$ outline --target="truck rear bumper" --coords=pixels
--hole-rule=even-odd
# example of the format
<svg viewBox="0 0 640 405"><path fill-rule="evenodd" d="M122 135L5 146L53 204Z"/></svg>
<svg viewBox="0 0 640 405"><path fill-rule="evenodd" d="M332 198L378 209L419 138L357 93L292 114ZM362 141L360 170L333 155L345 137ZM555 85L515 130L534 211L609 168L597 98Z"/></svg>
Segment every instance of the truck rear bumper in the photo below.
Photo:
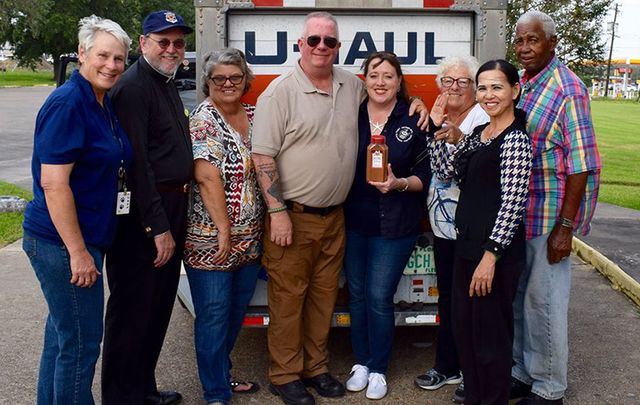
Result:
<svg viewBox="0 0 640 405"><path fill-rule="evenodd" d="M400 305L396 305L395 316L395 326L410 326L437 325L439 321L436 304L415 304L408 308ZM269 323L269 315L267 306L254 306L249 307L246 313L243 326L246 327L266 327ZM190 291L186 274L181 274L178 290L178 298L183 306L195 317ZM350 316L347 306L337 306L334 312L332 323L332 327L350 327Z"/></svg>

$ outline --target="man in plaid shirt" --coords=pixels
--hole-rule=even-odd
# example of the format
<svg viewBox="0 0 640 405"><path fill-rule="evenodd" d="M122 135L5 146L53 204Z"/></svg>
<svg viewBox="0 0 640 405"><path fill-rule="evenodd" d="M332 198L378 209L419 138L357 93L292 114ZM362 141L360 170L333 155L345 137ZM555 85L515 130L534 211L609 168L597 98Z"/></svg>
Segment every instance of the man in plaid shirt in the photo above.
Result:
<svg viewBox="0 0 640 405"><path fill-rule="evenodd" d="M568 350L567 321L571 276L571 264L570 257L573 231L586 236L589 230L597 199L601 164L591 118L588 91L582 81L554 56L557 39L554 21L547 15L538 11L529 11L519 18L516 28L515 53L525 70L521 78L522 96L519 106L527 113L528 123L527 128L533 143L533 165L525 221L527 241L527 266L521 278L514 304L514 338L511 399L523 397L516 405L562 404L567 384L567 370Z"/></svg>

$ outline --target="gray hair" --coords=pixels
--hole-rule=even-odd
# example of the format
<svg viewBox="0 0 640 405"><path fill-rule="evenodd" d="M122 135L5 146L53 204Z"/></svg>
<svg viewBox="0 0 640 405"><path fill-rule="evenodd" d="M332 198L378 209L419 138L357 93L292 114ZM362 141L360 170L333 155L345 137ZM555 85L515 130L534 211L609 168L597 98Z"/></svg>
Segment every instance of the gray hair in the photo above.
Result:
<svg viewBox="0 0 640 405"><path fill-rule="evenodd" d="M556 35L556 25L554 21L550 16L543 12L536 10L530 10L521 15L518 20L516 24L516 29L519 24L524 23L540 22L545 33L548 39Z"/></svg>
<svg viewBox="0 0 640 405"><path fill-rule="evenodd" d="M448 70L455 68L463 68L468 70L469 74L469 78L471 78L473 83L472 88L475 89L475 76L477 71L479 67L479 62L475 57L471 56L451 56L439 61L438 66L438 72L436 78L436 83L439 89L441 88L441 84L440 80L445 74Z"/></svg>
<svg viewBox="0 0 640 405"><path fill-rule="evenodd" d="M78 35L79 49L83 49L87 53L93 47L96 33L103 32L113 35L123 46L125 50L125 64L128 57L129 48L132 42L130 38L120 25L112 20L99 17L95 15L88 16L79 20L79 28Z"/></svg>
<svg viewBox="0 0 640 405"><path fill-rule="evenodd" d="M203 69L201 78L202 90L205 96L209 96L209 89L208 84L211 73L217 65L231 65L239 67L246 79L243 94L246 94L250 88L250 83L255 77L253 73L246 62L246 58L243 52L234 48L226 48L214 51L213 51L206 54L203 58Z"/></svg>
<svg viewBox="0 0 640 405"><path fill-rule="evenodd" d="M304 21L303 30L303 36L307 35L306 34L307 24L311 19L317 18L327 20L333 22L336 30L336 38L339 39L339 35L338 24L335 16L328 12L322 11L315 11L317 12L312 12L307 15Z"/></svg>

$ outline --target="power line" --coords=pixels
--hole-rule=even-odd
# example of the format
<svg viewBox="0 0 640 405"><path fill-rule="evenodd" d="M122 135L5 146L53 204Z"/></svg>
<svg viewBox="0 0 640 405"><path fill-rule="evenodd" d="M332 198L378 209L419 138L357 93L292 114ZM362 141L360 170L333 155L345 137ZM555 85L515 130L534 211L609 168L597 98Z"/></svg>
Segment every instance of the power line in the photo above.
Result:
<svg viewBox="0 0 640 405"><path fill-rule="evenodd" d="M615 3L614 18L611 31L612 31L611 40L610 50L608 59L606 79L604 97L606 98L608 97L609 79L611 64L613 48L613 43L614 43L616 23L618 11L618 3Z"/></svg>

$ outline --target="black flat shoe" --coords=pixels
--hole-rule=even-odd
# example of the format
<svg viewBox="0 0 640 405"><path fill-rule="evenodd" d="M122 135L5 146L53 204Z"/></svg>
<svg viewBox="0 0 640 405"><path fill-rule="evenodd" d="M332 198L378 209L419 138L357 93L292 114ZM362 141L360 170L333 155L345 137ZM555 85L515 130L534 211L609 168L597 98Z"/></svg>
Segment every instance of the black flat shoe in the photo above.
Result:
<svg viewBox="0 0 640 405"><path fill-rule="evenodd" d="M526 397L531 393L532 386L524 383L513 377L511 377L511 384L510 388L509 399L516 399Z"/></svg>
<svg viewBox="0 0 640 405"><path fill-rule="evenodd" d="M279 396L286 405L315 405L315 399L306 389L303 383L299 379L294 381L280 385L270 384L269 388L272 394Z"/></svg>
<svg viewBox="0 0 640 405"><path fill-rule="evenodd" d="M345 389L344 385L337 380L328 373L324 373L310 378L304 378L303 382L305 386L314 388L319 395L325 397L340 397L345 395Z"/></svg>
<svg viewBox="0 0 640 405"><path fill-rule="evenodd" d="M172 391L159 391L158 393L146 396L144 402L145 405L170 405L179 404L182 400L182 396L180 393Z"/></svg>
<svg viewBox="0 0 640 405"><path fill-rule="evenodd" d="M562 398L554 400L549 400L539 396L531 392L530 394L515 404L518 405L563 405L563 400Z"/></svg>

